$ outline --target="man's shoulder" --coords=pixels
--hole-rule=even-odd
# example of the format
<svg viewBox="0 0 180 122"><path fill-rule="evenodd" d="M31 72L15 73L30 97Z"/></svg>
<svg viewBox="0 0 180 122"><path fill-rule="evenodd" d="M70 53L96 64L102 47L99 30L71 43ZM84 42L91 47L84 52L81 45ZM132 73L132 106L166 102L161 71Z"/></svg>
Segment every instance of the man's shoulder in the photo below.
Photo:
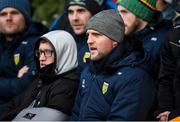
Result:
<svg viewBox="0 0 180 122"><path fill-rule="evenodd" d="M24 39L28 40L32 40L36 39L44 34L48 32L48 28L40 23L38 22L32 22L29 26L27 30L24 34Z"/></svg>

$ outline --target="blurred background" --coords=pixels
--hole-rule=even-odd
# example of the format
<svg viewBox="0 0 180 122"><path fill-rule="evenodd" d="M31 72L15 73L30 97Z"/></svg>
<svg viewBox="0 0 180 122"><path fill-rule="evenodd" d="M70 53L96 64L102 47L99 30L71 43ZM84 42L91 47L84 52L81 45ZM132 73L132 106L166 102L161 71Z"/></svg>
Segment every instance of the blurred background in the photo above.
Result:
<svg viewBox="0 0 180 122"><path fill-rule="evenodd" d="M66 0L30 0L32 9L33 20L40 22L41 22L45 25L49 27L49 26L56 17L59 14L63 12L65 3Z"/></svg>

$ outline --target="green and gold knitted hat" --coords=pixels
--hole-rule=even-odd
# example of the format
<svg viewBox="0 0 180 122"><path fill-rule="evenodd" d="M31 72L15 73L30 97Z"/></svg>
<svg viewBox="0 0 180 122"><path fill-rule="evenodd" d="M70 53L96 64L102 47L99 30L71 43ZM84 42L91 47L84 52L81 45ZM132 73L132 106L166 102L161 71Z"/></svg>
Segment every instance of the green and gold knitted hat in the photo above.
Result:
<svg viewBox="0 0 180 122"><path fill-rule="evenodd" d="M124 7L140 18L148 22L150 22L152 19L156 11L156 0L117 0L117 4L120 5Z"/></svg>

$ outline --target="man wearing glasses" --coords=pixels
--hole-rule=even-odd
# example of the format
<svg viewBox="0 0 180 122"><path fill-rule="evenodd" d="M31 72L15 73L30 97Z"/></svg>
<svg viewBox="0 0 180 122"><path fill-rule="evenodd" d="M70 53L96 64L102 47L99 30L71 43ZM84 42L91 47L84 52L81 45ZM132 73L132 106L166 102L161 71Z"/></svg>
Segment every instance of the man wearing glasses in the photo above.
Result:
<svg viewBox="0 0 180 122"><path fill-rule="evenodd" d="M17 121L22 120L26 121L34 120L39 121L37 120L44 121L52 121L56 120L57 121L66 120L69 115L70 115L71 111L78 87L79 79L76 72L76 69L78 65L77 58L77 49L76 44L74 39L68 32L64 31L56 30L58 31L52 31L42 36L37 42L35 48L35 60L37 68L36 79L29 88L23 95L17 97L12 101L8 105L8 110L0 119L1 120L15 120Z"/></svg>

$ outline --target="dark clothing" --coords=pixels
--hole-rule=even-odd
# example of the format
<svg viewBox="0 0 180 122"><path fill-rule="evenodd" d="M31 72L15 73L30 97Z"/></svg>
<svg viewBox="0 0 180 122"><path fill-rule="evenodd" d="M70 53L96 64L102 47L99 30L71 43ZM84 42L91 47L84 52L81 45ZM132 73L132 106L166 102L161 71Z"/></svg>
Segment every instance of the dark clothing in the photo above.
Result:
<svg viewBox="0 0 180 122"><path fill-rule="evenodd" d="M109 54L102 59L98 61L90 62L90 63L81 74L81 80L79 88L74 107L73 106L72 115L70 120L81 120L86 121L84 120L92 121L90 120L101 121L110 121L114 120L118 121L137 120L146 120L152 106L155 96L155 87L151 76L147 73L146 68L146 59L143 53L138 51L128 51L132 45L128 44L128 40L123 42L127 44L121 44L117 47L112 50Z"/></svg>
<svg viewBox="0 0 180 122"><path fill-rule="evenodd" d="M51 26L50 29L50 31L55 30L64 30L71 33L72 34L74 34L73 30L70 24L68 17L68 14L65 10L60 17L59 15L58 18L55 20L54 21Z"/></svg>
<svg viewBox="0 0 180 122"><path fill-rule="evenodd" d="M50 30L50 31L53 30L65 30L71 33L72 35L71 31L72 33L73 31L70 25L68 18L68 13L66 9L66 6L68 5L65 5L65 11L58 16L53 22L51 25ZM100 7L101 5L102 10L109 9L116 9L117 7L117 3L116 5L115 1L111 0L100 0L99 3ZM68 4L69 1L65 1L68 2L65 4ZM94 9L93 7L92 9Z"/></svg>
<svg viewBox="0 0 180 122"><path fill-rule="evenodd" d="M17 118L14 120L20 120L24 119L24 116L28 114L27 112L23 113L26 109L32 108L34 111L33 112L36 116L33 117L33 120L43 120L45 115L39 108L46 108L44 111L51 109L55 110L56 112L51 111L51 112L47 113L49 120L57 120L57 116L61 120L67 119L65 117L61 117L60 114L57 115L57 112L65 114L65 115L69 115L74 102L75 97L79 82L79 77L75 73L76 69L78 65L77 58L77 52L75 40L73 38L70 34L64 31L52 31L45 34L39 38L36 42L34 51L38 51L42 40L46 40L46 43L51 45L54 53L52 59L53 57L55 61L53 63L46 65L42 68L40 68L40 62L38 56L34 56L35 63L37 68L36 79L26 92L25 92L11 101L8 105L8 111L0 118L3 120L11 120L15 117ZM62 38L61 42L59 42L59 38ZM55 114L56 113L56 116L52 116Z"/></svg>
<svg viewBox="0 0 180 122"><path fill-rule="evenodd" d="M80 74L83 70L89 63L90 53L87 43L87 38L86 34L83 34L79 36L75 36L76 44L77 44L78 56L78 71L79 73L77 74Z"/></svg>
<svg viewBox="0 0 180 122"><path fill-rule="evenodd" d="M163 46L161 50L161 62L159 76L159 110L160 112L169 111L171 112L169 119L172 119L171 115L172 116L174 116L176 110L179 111L180 111L180 35L180 25L178 25L173 28L173 30L172 28L166 37L166 39ZM179 19L180 21L180 18Z"/></svg>
<svg viewBox="0 0 180 122"><path fill-rule="evenodd" d="M45 32L46 32L46 29L44 29L44 26L38 24L33 23L29 28L27 28L25 32L19 33L15 37L11 42L6 41L5 37L1 34L0 35L0 111L4 111L1 108L9 101L14 97L19 94L26 89L31 82L33 77L33 71L35 70L35 66L33 56L35 54L33 54L35 43L38 37ZM28 72L21 78L17 78L18 71L26 64L29 68Z"/></svg>
<svg viewBox="0 0 180 122"><path fill-rule="evenodd" d="M75 96L77 91L79 78L72 71L62 75L54 77L55 78L52 77L48 79L44 80L45 82L38 78L34 81L27 91L20 96L15 98L15 99L8 104L8 111L2 118L1 116L1 120L11 120L22 110L27 107L35 100L36 100L34 107L46 107L56 109L60 111L69 115L70 115L71 109L73 105Z"/></svg>
<svg viewBox="0 0 180 122"><path fill-rule="evenodd" d="M79 74L80 75L84 68L88 65L89 61L90 54L89 49L87 43L87 37L85 33L80 35L76 35L73 30L70 24L68 17L68 12L67 7L69 3L69 1L67 1L64 12L59 16L55 19L50 28L50 31L55 30L64 30L72 34L76 41L78 52L78 67L77 74ZM84 1L85 3L87 2L88 6L88 8L90 8L92 14L92 15L101 10L104 9L116 8L117 6L115 2L111 0L104 0L98 1L99 7L95 9L94 10L94 5L93 5L91 0L90 1ZM98 2L93 0L93 3ZM92 12L93 11L95 12L92 13ZM97 6L96 3L95 5Z"/></svg>
<svg viewBox="0 0 180 122"><path fill-rule="evenodd" d="M167 26L167 23L161 22L158 23L158 24L151 26L147 26L143 29L135 33L134 35L138 40L142 41L144 50L151 56L151 59L149 64L151 65L150 72L148 73L151 73L153 78L156 80L157 80L158 76L160 61L160 52L161 46L164 40L165 40L165 36L167 33L169 29L169 23Z"/></svg>

